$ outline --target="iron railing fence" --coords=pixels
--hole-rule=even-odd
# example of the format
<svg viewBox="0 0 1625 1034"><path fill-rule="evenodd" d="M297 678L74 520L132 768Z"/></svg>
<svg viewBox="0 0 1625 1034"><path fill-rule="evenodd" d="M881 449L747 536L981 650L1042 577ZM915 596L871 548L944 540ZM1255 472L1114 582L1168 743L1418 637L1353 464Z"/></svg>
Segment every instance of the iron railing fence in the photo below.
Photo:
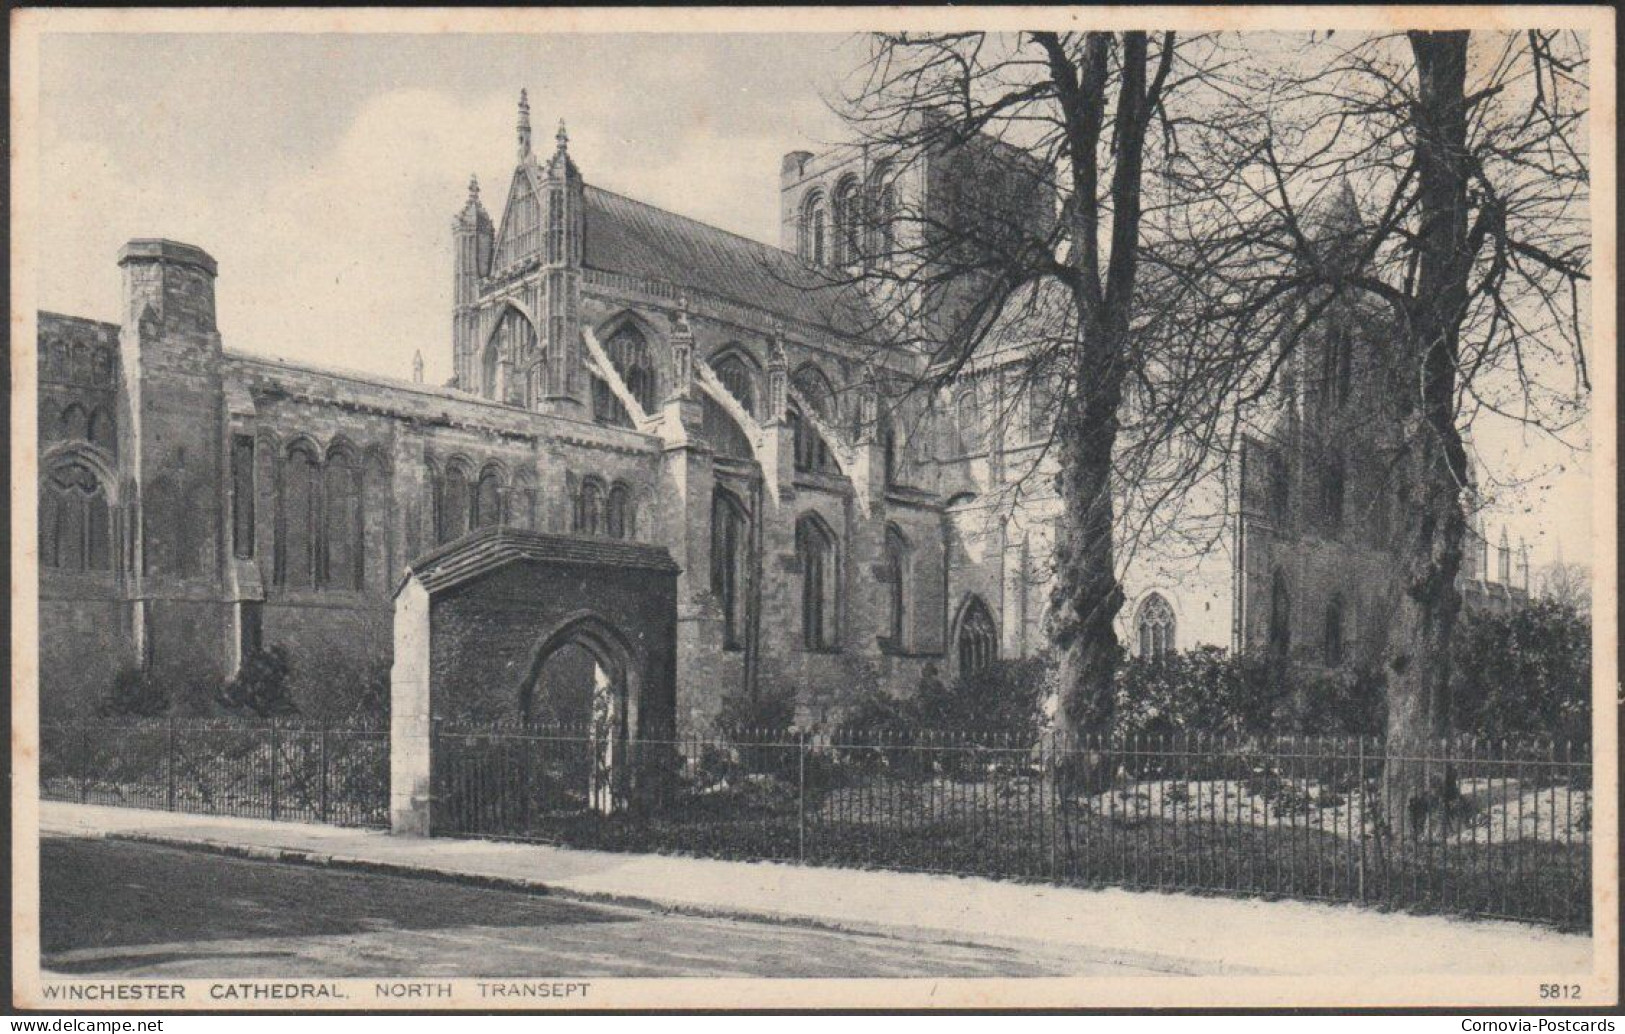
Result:
<svg viewBox="0 0 1625 1034"><path fill-rule="evenodd" d="M912 870L1053 882L1330 900L1541 921L1575 929L1590 923L1591 762L1584 748L1549 741L1444 740L1405 757L1387 758L1379 739L1186 735L1097 738L965 736L928 732L693 735L620 743L577 726L441 724L434 733L434 831L439 834L536 840L577 847ZM1385 795L1420 806L1384 808Z"/></svg>
<svg viewBox="0 0 1625 1034"><path fill-rule="evenodd" d="M382 828L388 824L389 766L389 729L382 724L319 724L287 719L219 719L159 718L41 723L40 790L43 799L186 812Z"/></svg>

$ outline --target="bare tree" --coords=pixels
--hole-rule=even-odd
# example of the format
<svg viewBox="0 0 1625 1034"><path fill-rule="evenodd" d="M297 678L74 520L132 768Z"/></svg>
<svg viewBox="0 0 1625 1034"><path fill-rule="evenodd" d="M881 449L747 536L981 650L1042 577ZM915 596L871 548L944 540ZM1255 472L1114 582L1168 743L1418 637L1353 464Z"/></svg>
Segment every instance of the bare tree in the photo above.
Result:
<svg viewBox="0 0 1625 1034"><path fill-rule="evenodd" d="M1537 594L1542 598L1573 608L1583 614L1590 615L1592 590L1590 572L1585 565L1556 560L1545 568L1540 575Z"/></svg>
<svg viewBox="0 0 1625 1034"><path fill-rule="evenodd" d="M1163 418L1182 409L1147 395L1173 363L1155 346L1173 298L1198 279L1189 272L1144 276L1141 263L1151 241L1177 224L1163 216L1179 205L1189 181L1174 174L1180 135L1195 115L1182 117L1170 98L1217 88L1223 53L1209 39L1176 39L1173 32L878 35L846 114L863 135L871 160L897 179L917 174L920 188L886 218L887 231L858 241L837 236L836 276L862 281L874 307L875 340L929 356L928 370L913 387L932 392L963 374L980 353L1014 347L1019 351L1006 399L1024 398L1045 419L1060 509L1047 630L1061 661L1063 725L1088 730L1106 729L1112 717L1114 674L1121 654L1114 623L1124 601L1119 576L1124 528L1117 501L1126 486L1145 495L1167 494L1202 465L1167 459L1183 420Z"/></svg>
<svg viewBox="0 0 1625 1034"><path fill-rule="evenodd" d="M1389 485L1403 522L1394 544L1401 585L1389 633L1387 748L1396 759L1450 728L1450 643L1462 602L1457 587L1472 488L1464 433L1477 415L1491 411L1560 437L1583 417L1588 386L1584 352L1588 267L1585 50L1583 39L1555 33L1414 32L1317 42L1310 71L1258 70L1262 119L1208 142L1256 160L1255 191L1237 240L1245 271L1207 313L1235 335L1270 326L1271 355L1238 341L1222 377L1241 396L1261 394L1289 358L1313 313L1346 298L1374 299L1385 309L1392 346L1385 351L1393 430ZM1304 196L1357 184L1364 201L1358 224L1345 227L1333 262L1304 212ZM1431 798L1419 774L1395 763L1390 770L1389 814L1423 821Z"/></svg>

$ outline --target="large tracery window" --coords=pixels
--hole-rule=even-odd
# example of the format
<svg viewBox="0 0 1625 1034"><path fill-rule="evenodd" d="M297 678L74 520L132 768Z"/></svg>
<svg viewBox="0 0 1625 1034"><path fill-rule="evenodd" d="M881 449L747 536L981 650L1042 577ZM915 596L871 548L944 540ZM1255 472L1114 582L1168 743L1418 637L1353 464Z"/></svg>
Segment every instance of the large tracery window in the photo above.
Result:
<svg viewBox="0 0 1625 1034"><path fill-rule="evenodd" d="M997 628L990 610L980 596L972 596L962 610L956 641L956 649L959 675L967 675L984 669L998 659L998 639Z"/></svg>
<svg viewBox="0 0 1625 1034"><path fill-rule="evenodd" d="M1173 654L1176 648L1176 623L1173 609L1164 597L1157 593L1151 593L1142 603L1138 613L1137 630L1138 653L1141 659L1150 660Z"/></svg>
<svg viewBox="0 0 1625 1034"><path fill-rule="evenodd" d="M828 446L823 437L809 419L793 405L788 415L793 437L796 470L837 473L838 469ZM797 369L790 381L825 427L834 423L835 407L834 391L827 378L817 367L809 363Z"/></svg>
<svg viewBox="0 0 1625 1034"><path fill-rule="evenodd" d="M616 331L604 345L605 351L629 392L646 414L654 412L656 405L656 380L649 348L644 334L635 326L628 324ZM624 411L617 398L616 407Z"/></svg>
<svg viewBox="0 0 1625 1034"><path fill-rule="evenodd" d="M838 648L838 567L835 536L818 516L809 514L799 519L795 527L796 554L802 577L802 619L804 648L811 651L829 652Z"/></svg>
<svg viewBox="0 0 1625 1034"><path fill-rule="evenodd" d="M745 411L753 417L758 416L755 401L755 375L749 363L739 354L730 352L712 361L711 366L718 379Z"/></svg>
<svg viewBox="0 0 1625 1034"><path fill-rule="evenodd" d="M481 392L485 397L513 404L533 404L536 388L532 383L542 354L536 331L530 320L512 306L507 306L494 329L482 357Z"/></svg>
<svg viewBox="0 0 1625 1034"><path fill-rule="evenodd" d="M745 603L748 574L747 568L749 523L744 507L732 493L720 488L714 490L711 517L711 590L722 612L723 624L723 647L728 650L742 650L745 642Z"/></svg>
<svg viewBox="0 0 1625 1034"><path fill-rule="evenodd" d="M112 569L111 511L105 489L96 474L85 464L70 461L56 466L48 472L41 485L39 529L41 567L69 571L107 571Z"/></svg>

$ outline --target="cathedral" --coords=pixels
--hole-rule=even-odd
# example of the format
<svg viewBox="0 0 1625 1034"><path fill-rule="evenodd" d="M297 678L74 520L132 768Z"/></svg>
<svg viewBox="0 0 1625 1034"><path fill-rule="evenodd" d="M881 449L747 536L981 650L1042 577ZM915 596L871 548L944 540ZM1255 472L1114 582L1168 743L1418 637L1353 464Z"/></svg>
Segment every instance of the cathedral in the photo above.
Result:
<svg viewBox="0 0 1625 1034"><path fill-rule="evenodd" d="M513 173L494 219L475 180L455 217L449 383L424 384L420 356L400 380L288 362L230 348L216 329L214 279L253 271L221 270L201 247L160 239L133 239L119 252L124 305L116 323L39 313L40 696L46 718L89 714L119 671L136 665L169 682L225 680L260 646L287 649L302 712L327 715L336 689L393 664L396 689L415 678L457 682L463 714L482 718L551 714L535 689L559 648L576 644L648 717L701 729L730 695L792 687L801 723L831 723L863 691L910 692L929 665L951 676L1042 649L1055 504L1046 466L1052 418L1044 392L1020 379L1020 335L998 334L942 392L894 403L876 385L919 380L928 359L909 349L876 347L872 314L854 278L825 275L886 248L899 209L927 211L991 193L1017 197L1031 218L1052 218L1053 198L1021 196L1021 153L986 140L973 162L948 152L895 166L858 148L786 154L779 173L781 245L755 242L589 184L563 129L538 153L522 94ZM1240 455L1223 463L1241 491L1211 499L1212 532L1195 548L1142 544L1127 565L1120 635L1134 654L1268 644L1334 667L1378 651L1393 584L1381 547L1392 520L1358 435L1381 396L1365 357L1381 353L1380 321L1351 312L1329 321ZM1495 585L1477 551L1466 580L1492 598L1517 595L1504 543Z"/></svg>

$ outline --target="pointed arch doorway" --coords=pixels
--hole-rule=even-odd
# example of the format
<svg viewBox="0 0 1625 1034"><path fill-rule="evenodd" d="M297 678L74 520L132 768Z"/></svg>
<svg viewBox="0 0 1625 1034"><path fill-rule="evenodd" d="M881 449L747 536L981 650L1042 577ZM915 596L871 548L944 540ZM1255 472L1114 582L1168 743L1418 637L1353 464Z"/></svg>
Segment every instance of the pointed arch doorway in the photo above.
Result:
<svg viewBox="0 0 1625 1034"><path fill-rule="evenodd" d="M631 662L631 650L622 633L602 617L589 613L572 615L539 638L517 705L523 723L536 731L537 749L552 754L549 767L556 775L567 806L580 794L580 806L607 814L625 805L627 754L630 731L637 727L637 669Z"/></svg>

